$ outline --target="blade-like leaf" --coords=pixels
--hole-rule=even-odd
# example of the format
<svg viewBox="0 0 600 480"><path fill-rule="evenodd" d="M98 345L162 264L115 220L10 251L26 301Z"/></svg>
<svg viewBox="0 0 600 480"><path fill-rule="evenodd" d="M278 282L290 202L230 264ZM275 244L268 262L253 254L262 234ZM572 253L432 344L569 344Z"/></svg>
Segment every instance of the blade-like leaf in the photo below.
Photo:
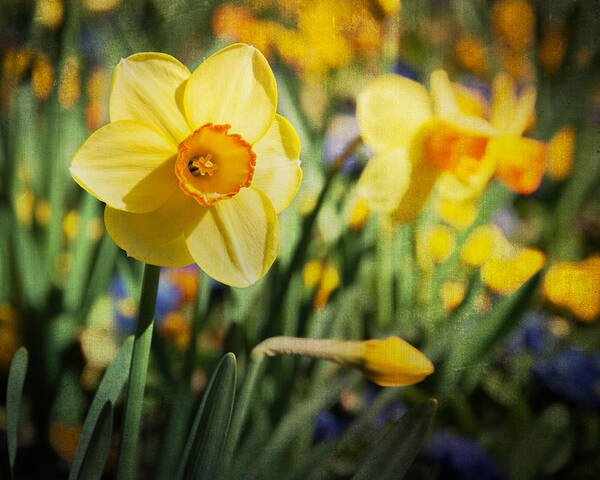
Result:
<svg viewBox="0 0 600 480"><path fill-rule="evenodd" d="M86 452L79 470L78 480L100 480L106 463L110 447L112 433L113 419L113 409L111 401L107 401L100 412L98 419L89 442L89 447Z"/></svg>
<svg viewBox="0 0 600 480"><path fill-rule="evenodd" d="M123 343L113 361L106 371L99 386L91 405L82 428L81 435L73 461L69 476L69 480L74 480L80 478L81 471L83 462L91 445L91 441L95 430L100 421L101 413L104 406L107 402L115 404L128 378L133 344L133 336L129 336Z"/></svg>
<svg viewBox="0 0 600 480"><path fill-rule="evenodd" d="M514 452L509 478L522 480L538 478L550 464L556 461L565 461L569 459L565 457L563 441L567 435L570 421L569 411L563 405L555 404L544 410L517 446Z"/></svg>
<svg viewBox="0 0 600 480"><path fill-rule="evenodd" d="M236 378L236 358L231 352L222 357L213 374L205 392L202 401L192 425L184 451L178 473L177 479L211 479L218 478L218 470L228 431L234 402Z"/></svg>
<svg viewBox="0 0 600 480"><path fill-rule="evenodd" d="M17 448L17 439L19 416L23 390L28 364L28 350L21 346L14 356L10 367L8 379L7 392L6 415L7 415L6 424L7 444L8 448L9 462L11 473L13 472Z"/></svg>
<svg viewBox="0 0 600 480"><path fill-rule="evenodd" d="M431 399L414 407L390 430L385 433L376 446L353 477L353 480L367 480L371 479L386 480L400 480L405 474L420 450L430 427L436 411L437 405L436 400Z"/></svg>

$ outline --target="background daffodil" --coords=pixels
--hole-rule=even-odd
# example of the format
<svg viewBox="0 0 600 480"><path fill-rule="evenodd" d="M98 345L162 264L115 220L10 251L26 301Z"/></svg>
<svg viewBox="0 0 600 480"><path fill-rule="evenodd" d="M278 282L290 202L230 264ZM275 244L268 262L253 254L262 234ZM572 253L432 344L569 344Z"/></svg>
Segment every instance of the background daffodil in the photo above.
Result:
<svg viewBox="0 0 600 480"><path fill-rule="evenodd" d="M460 170L474 162L479 162L484 155L488 138L496 134L496 130L485 120L477 116L467 115L460 110L456 96L445 72L439 70L432 73L429 92L419 83L398 75L386 75L373 80L360 94L357 101L357 116L364 141L375 153L362 174L357 187L359 192L372 210L389 212L397 222L408 222L416 218L422 210L440 174L445 170Z"/></svg>
<svg viewBox="0 0 600 480"><path fill-rule="evenodd" d="M261 278L271 266L279 250L279 228L277 214L289 205L299 186L302 174L299 164L300 143L292 124L276 113L277 97L275 78L266 60L258 50L244 44L234 44L212 55L192 73L174 57L159 53L139 53L122 60L115 70L110 99L110 123L93 133L73 157L70 170L73 177L81 186L106 204L105 224L113 240L130 255L145 263L175 267L196 263L210 276L223 283L239 287L247 286Z"/></svg>

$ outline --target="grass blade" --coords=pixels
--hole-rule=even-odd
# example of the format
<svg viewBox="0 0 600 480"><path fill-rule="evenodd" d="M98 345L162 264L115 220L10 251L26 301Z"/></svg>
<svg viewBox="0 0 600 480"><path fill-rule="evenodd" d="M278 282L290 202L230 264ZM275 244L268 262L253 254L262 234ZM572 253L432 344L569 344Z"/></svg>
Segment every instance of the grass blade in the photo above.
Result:
<svg viewBox="0 0 600 480"><path fill-rule="evenodd" d="M390 430L386 432L354 476L352 480L367 480L376 478L380 480L399 480L404 476L420 450L432 423L437 407L437 403L433 398L414 407Z"/></svg>
<svg viewBox="0 0 600 480"><path fill-rule="evenodd" d="M95 395L85 420L69 476L69 480L75 480L82 477L80 475L87 452L91 444L96 427L100 424L100 419L103 409L107 402L115 404L128 378L133 344L133 337L129 336L123 343L114 359L106 371Z"/></svg>
<svg viewBox="0 0 600 480"><path fill-rule="evenodd" d="M98 419L92 434L79 471L78 480L100 480L106 463L110 447L112 433L113 419L113 409L111 401L107 401L100 412Z"/></svg>
<svg viewBox="0 0 600 480"><path fill-rule="evenodd" d="M14 356L10 367L8 379L7 392L6 415L7 415L6 424L7 443L8 449L10 471L12 476L16 457L19 415L22 398L23 388L27 371L28 363L28 351L22 346Z"/></svg>
<svg viewBox="0 0 600 480"><path fill-rule="evenodd" d="M177 478L194 479L211 479L218 478L218 470L229 427L234 402L236 379L236 358L231 352L222 357L212 376L191 428L187 443L185 447Z"/></svg>

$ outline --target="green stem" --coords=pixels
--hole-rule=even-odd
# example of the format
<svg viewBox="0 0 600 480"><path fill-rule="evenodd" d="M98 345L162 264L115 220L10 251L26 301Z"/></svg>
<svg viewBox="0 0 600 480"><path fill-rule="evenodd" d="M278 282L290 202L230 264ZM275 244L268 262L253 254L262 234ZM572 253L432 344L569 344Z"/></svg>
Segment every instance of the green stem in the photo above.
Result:
<svg viewBox="0 0 600 480"><path fill-rule="evenodd" d="M153 328L153 322L160 271L160 267L146 264L144 270L138 316L134 341L129 377L121 439L117 469L117 480L131 480L135 478L137 466L137 451L143 400Z"/></svg>
<svg viewBox="0 0 600 480"><path fill-rule="evenodd" d="M233 457L233 454L240 438L243 426L247 416L253 393L258 379L262 364L263 366L264 355L259 356L252 354L249 365L241 391L234 410L226 445L225 450L225 464L228 465Z"/></svg>
<svg viewBox="0 0 600 480"><path fill-rule="evenodd" d="M314 225L330 189L337 174L346 161L356 150L362 143L361 137L356 137L334 161L327 175L322 189L318 197L314 208L304 219L302 223L301 236L295 247L291 260L282 277L276 279L273 291L271 297L266 325L267 331L265 337L271 333L275 334L280 332L269 332L279 308L284 304L284 300L292 277L294 272L298 271L304 260L308 250L307 246L313 231Z"/></svg>

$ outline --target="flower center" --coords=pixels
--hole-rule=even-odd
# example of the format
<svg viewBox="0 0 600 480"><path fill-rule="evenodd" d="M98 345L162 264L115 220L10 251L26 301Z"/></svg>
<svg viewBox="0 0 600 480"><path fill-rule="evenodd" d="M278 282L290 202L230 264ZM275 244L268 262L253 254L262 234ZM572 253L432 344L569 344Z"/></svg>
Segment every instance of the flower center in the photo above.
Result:
<svg viewBox="0 0 600 480"><path fill-rule="evenodd" d="M481 159L485 153L488 141L486 137L475 135L461 131L450 125L442 123L437 125L429 133L424 143L425 153L428 161L433 165L444 170L450 170L462 177L476 172Z"/></svg>
<svg viewBox="0 0 600 480"><path fill-rule="evenodd" d="M231 125L215 125L208 123L199 128L179 145L178 154L174 169L182 191L196 199L202 206L210 206L223 199L233 197L241 188L250 186L254 173L256 157L249 144L236 134L228 134Z"/></svg>

